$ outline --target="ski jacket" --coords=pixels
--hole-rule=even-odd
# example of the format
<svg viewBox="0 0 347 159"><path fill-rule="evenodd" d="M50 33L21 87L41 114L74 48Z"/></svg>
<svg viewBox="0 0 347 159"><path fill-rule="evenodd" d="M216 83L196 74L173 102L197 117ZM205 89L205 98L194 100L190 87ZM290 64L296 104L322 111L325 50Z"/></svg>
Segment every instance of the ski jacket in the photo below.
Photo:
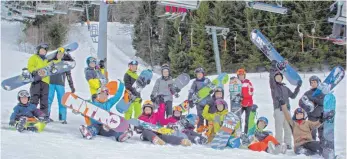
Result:
<svg viewBox="0 0 347 159"><path fill-rule="evenodd" d="M254 134L254 136L259 142L260 140L260 142L264 140L267 136L272 135L272 133L273 132L264 130L262 131L258 129L257 128Z"/></svg>
<svg viewBox="0 0 347 159"><path fill-rule="evenodd" d="M143 112L142 115L137 119L153 124L157 124L161 119L163 115L164 117L165 111L165 103L161 103L160 102L158 111L154 113L154 112L150 115L145 115Z"/></svg>
<svg viewBox="0 0 347 159"><path fill-rule="evenodd" d="M67 72L55 75L50 76L50 84L61 85L61 86L65 86L65 79L67 79L69 84L70 88L74 88L73 82L71 74L71 71L67 71ZM66 61L73 61L73 60L70 54L65 54L62 60L61 60L57 60L56 58L52 60L55 64L61 62L63 60Z"/></svg>
<svg viewBox="0 0 347 159"><path fill-rule="evenodd" d="M290 120L288 122L291 127L294 140L294 149L299 146L308 142L313 141L311 132L315 129L320 127L321 125L322 124L318 121L314 122L308 120L304 120L298 121Z"/></svg>
<svg viewBox="0 0 347 159"><path fill-rule="evenodd" d="M133 85L138 78L138 75L136 74L137 73L130 70L127 70L127 71L124 76L124 79L123 79L126 89L130 91L133 94L139 94L135 91L137 90L133 88Z"/></svg>
<svg viewBox="0 0 347 159"><path fill-rule="evenodd" d="M218 111L215 113L209 113L210 106L208 105L206 105L203 110L202 115L204 118L210 122L214 122L213 123L212 125L209 124L209 131L210 135L211 133L215 134L220 131L219 130L222 125L222 121L223 122L225 117L228 113L228 109L224 109L224 110L220 112Z"/></svg>
<svg viewBox="0 0 347 159"><path fill-rule="evenodd" d="M190 100L192 98L193 94L197 94L199 90L203 88L209 84L210 83L211 83L210 79L204 77L201 79L195 79L195 80L191 86L191 89L189 91L188 100ZM208 104L208 102L212 100L211 97L212 96L207 96L207 97L199 102L198 105L202 106L206 106L204 105Z"/></svg>
<svg viewBox="0 0 347 159"><path fill-rule="evenodd" d="M37 109L36 105L29 103L25 105L19 103L13 108L13 112L10 117L10 121L18 120L20 118L18 117L24 116L29 118L36 117L36 118L40 117L44 117L46 115L38 109Z"/></svg>
<svg viewBox="0 0 347 159"><path fill-rule="evenodd" d="M100 79L105 77L100 77L103 76L99 69L88 67L85 70L85 77L88 82L91 94L92 95L96 94L98 89L102 86L102 81Z"/></svg>
<svg viewBox="0 0 347 159"><path fill-rule="evenodd" d="M28 61L27 68L30 73L34 73L34 72L39 70L40 69L48 66L49 64L48 60L47 59L43 59L37 54L35 54L31 56ZM42 78L41 80L46 83L49 84L50 78L49 76Z"/></svg>
<svg viewBox="0 0 347 159"><path fill-rule="evenodd" d="M311 89L303 94L309 98L310 101L314 103L315 107L313 111L311 112L307 112L308 118L308 120L312 121L316 121L320 119L321 116L323 111L323 107L324 99L325 95L322 93L319 95L315 97L312 97L313 93L318 89L314 88L316 89ZM299 105L301 106L305 104L300 100L299 99Z"/></svg>
<svg viewBox="0 0 347 159"><path fill-rule="evenodd" d="M91 101L92 104L96 106L109 112L110 112L111 108L117 104L122 98L123 96L122 92L125 91L122 89L118 89L114 96L108 99L106 102L102 103L98 101L95 99ZM88 117L85 117L85 118L87 125L98 124L103 124L95 120Z"/></svg>
<svg viewBox="0 0 347 159"><path fill-rule="evenodd" d="M159 120L160 124L160 125L165 126L163 125L167 125L171 123L172 124L174 124L179 121L174 117L172 116L168 118L165 118L164 113L161 117L160 122Z"/></svg>
<svg viewBox="0 0 347 159"><path fill-rule="evenodd" d="M166 79L163 77L157 79L153 88L151 95L153 95L155 97L160 95L164 98L164 102L169 101L173 101L173 96L169 87L169 85L172 85L173 83L172 77L171 76Z"/></svg>
<svg viewBox="0 0 347 159"><path fill-rule="evenodd" d="M253 105L253 97L252 99L253 95L254 89L251 82L249 81L251 80L245 79L241 81L242 85L241 92L241 98L242 96L241 105L244 107L252 107Z"/></svg>
<svg viewBox="0 0 347 159"><path fill-rule="evenodd" d="M294 92L293 92L287 87L286 87L284 83L279 83L275 81L275 76L277 72L277 69L275 65L273 65L270 69L269 80L271 91L272 98L273 102L274 109L281 109L280 100L282 100L287 104L288 108L289 111L290 109L290 107L289 98L294 99L298 94L300 90L300 87L298 86L296 87Z"/></svg>

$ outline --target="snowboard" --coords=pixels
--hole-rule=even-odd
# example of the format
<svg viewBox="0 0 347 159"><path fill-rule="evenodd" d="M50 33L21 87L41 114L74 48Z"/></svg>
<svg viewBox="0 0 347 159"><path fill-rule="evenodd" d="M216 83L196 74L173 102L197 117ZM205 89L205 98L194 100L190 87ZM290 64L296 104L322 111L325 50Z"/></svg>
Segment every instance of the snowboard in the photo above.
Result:
<svg viewBox="0 0 347 159"><path fill-rule="evenodd" d="M309 100L309 98L305 95L304 95L299 99L301 100L303 104L302 103L301 105L299 101L299 106L305 110L307 112L312 112L314 110L315 106L313 102Z"/></svg>
<svg viewBox="0 0 347 159"><path fill-rule="evenodd" d="M115 114L111 112L109 112L94 105L90 102L70 92L66 92L68 93L65 93L62 99L62 104L66 107L73 110L78 112L85 116L86 116L100 122L101 123L117 132L123 132L127 130L129 126L128 122L122 117Z"/></svg>
<svg viewBox="0 0 347 159"><path fill-rule="evenodd" d="M154 131L152 132L156 132L160 134L171 135L176 132L173 129L167 128L157 125L150 123L137 119L132 118L132 119L127 120L129 124L134 126L149 130Z"/></svg>
<svg viewBox="0 0 347 159"><path fill-rule="evenodd" d="M198 103L208 96L209 96L211 91L212 91L219 86L222 86L228 82L229 78L228 74L224 73L220 73L216 79L215 79L210 83L206 86L200 89L197 93L192 96L193 103Z"/></svg>
<svg viewBox="0 0 347 159"><path fill-rule="evenodd" d="M149 83L150 85L150 82L153 76L153 74L152 70L148 69L144 70L140 73L140 74L137 80L134 82L133 87L134 89L135 87L136 91L140 93L144 87L148 85Z"/></svg>
<svg viewBox="0 0 347 159"><path fill-rule="evenodd" d="M125 113L128 109L130 105L130 102L125 102L125 101L124 97L127 90L126 91L125 85L122 81L118 79L119 80L114 81L110 81L110 82L106 84L106 86L109 90L109 94L112 95L121 95L121 99L110 109L110 112L116 113L118 115L124 117L124 111Z"/></svg>
<svg viewBox="0 0 347 159"><path fill-rule="evenodd" d="M317 88L317 89L312 95L313 97L317 96L322 93L324 94L328 94L331 90L333 90L338 83L344 78L345 74L345 73L344 69L340 66L335 66L330 73L326 78L323 83L320 83Z"/></svg>
<svg viewBox="0 0 347 159"><path fill-rule="evenodd" d="M177 78L175 78L172 85L169 85L170 90L173 95L177 98L179 97L179 95L177 91L178 89L180 90L186 86L190 81L190 77L189 74L185 73L180 74Z"/></svg>
<svg viewBox="0 0 347 159"><path fill-rule="evenodd" d="M247 135L250 136L254 135L256 128L256 120L255 122L256 112L258 107L255 103L252 107L251 111L249 115L248 124L248 128Z"/></svg>
<svg viewBox="0 0 347 159"><path fill-rule="evenodd" d="M230 77L229 86L230 99L231 107L231 111L235 113L235 112L239 110L241 106L240 107L241 95L242 84L241 82L238 78L234 77L232 77L231 79Z"/></svg>
<svg viewBox="0 0 347 159"><path fill-rule="evenodd" d="M326 159L334 159L335 157L334 138L334 120L335 114L334 117L331 118L324 121L323 125L324 127L323 134L325 141L324 139L323 146L323 157ZM324 108L323 116L328 116L328 114L333 112L335 113L336 104L336 100L334 95L330 93L324 96Z"/></svg>
<svg viewBox="0 0 347 159"><path fill-rule="evenodd" d="M79 46L77 42L74 42L63 46L66 52L68 52L68 53L76 50L78 47ZM55 56L57 52L57 50L53 50L53 51L47 53L46 58L49 60L53 59Z"/></svg>
<svg viewBox="0 0 347 159"><path fill-rule="evenodd" d="M186 100L184 101L180 104L177 106L181 107L182 111L182 114L186 113L187 111L188 113L189 106L189 102L190 101Z"/></svg>
<svg viewBox="0 0 347 159"><path fill-rule="evenodd" d="M282 64L284 65L284 69L282 73L283 73L286 78L289 82L290 84L294 85L298 85L299 81L301 81L301 77L300 76L293 67L291 67L287 62L286 64L285 60L277 51L271 44L269 41L259 30L255 29L251 32L251 40L266 56L270 61L275 60L280 64Z"/></svg>
<svg viewBox="0 0 347 159"><path fill-rule="evenodd" d="M52 62L47 66L36 71L32 73L30 73L25 67L22 71L22 74L6 79L2 81L1 85L4 90L10 91L25 85L29 83L35 82L35 76L39 76L43 78L49 76L60 74L71 70L75 67L76 64L75 61L61 61L57 63L56 64Z"/></svg>
<svg viewBox="0 0 347 159"><path fill-rule="evenodd" d="M230 137L240 125L240 118L235 114L231 112L229 112L225 117L222 125L219 131L213 139L211 143L211 148L216 149L225 149L228 144L229 139Z"/></svg>

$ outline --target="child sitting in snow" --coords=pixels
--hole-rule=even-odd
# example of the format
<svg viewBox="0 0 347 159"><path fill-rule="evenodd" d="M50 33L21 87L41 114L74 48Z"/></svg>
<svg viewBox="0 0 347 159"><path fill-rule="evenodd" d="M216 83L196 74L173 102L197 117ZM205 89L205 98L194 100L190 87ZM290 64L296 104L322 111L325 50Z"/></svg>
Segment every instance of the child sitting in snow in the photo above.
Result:
<svg viewBox="0 0 347 159"><path fill-rule="evenodd" d="M108 127L97 121L88 117L84 117L86 118L86 122L88 126L82 125L79 127L81 133L83 137L87 139L91 139L98 135L109 137L113 137L119 142L123 142L128 139L133 135L132 131L129 130L124 132L117 132L113 130L108 128ZM96 106L109 112L111 108L115 105L115 103L121 99L121 93L117 92L114 96L109 99L108 98L109 92L107 88L108 87L101 87L98 91L94 99L92 99L92 104ZM121 89L118 90L121 91Z"/></svg>
<svg viewBox="0 0 347 159"><path fill-rule="evenodd" d="M254 140L248 147L250 150L257 151L265 151L272 154L277 154L281 153L285 154L286 150L286 144L280 144L273 136L271 131L268 131L264 130L268 124L268 119L265 117L260 117L257 121L256 126L256 130L254 134L254 136L248 137L243 137L243 139L247 139L246 140L250 138ZM244 143L250 143L250 141L244 141Z"/></svg>
<svg viewBox="0 0 347 159"><path fill-rule="evenodd" d="M30 97L30 96L29 92L25 90L22 90L18 92L17 98L19 102L15 107L14 106L13 112L10 117L10 120L9 125L13 127L15 126L18 131L21 132L25 130L34 131L42 131L44 127L44 125L38 123L41 122L47 122L50 120L47 118L45 118L45 114L40 111L40 110L36 108L36 105L29 103Z"/></svg>
<svg viewBox="0 0 347 159"><path fill-rule="evenodd" d="M211 142L214 137L218 132L225 117L228 113L228 106L224 99L217 99L214 103L214 104L216 108L216 112L214 113L209 113L210 107L209 105L206 105L203 111L202 115L208 122L212 122L214 124L209 124L208 133L208 142Z"/></svg>
<svg viewBox="0 0 347 159"><path fill-rule="evenodd" d="M170 135L166 135L155 132L147 129L143 129L142 132L142 139L146 141L150 141L154 144L159 145L163 145L167 143L171 144L172 145L177 145L190 146L191 142L187 139L182 138L184 137L179 137ZM142 108L143 112L142 114L138 119L146 122L151 124L155 124L155 125L164 117L165 109L165 105L162 96L159 100L159 107L157 112L154 112L154 106L152 101L148 100L144 101Z"/></svg>

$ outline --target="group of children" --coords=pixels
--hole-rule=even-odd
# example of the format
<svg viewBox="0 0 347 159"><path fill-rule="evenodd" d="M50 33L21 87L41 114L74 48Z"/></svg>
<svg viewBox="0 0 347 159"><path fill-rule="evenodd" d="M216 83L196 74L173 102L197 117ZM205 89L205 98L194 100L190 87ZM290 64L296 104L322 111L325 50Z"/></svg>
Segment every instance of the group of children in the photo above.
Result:
<svg viewBox="0 0 347 159"><path fill-rule="evenodd" d="M157 79L150 96L150 100L142 100L140 92L132 87L138 77L137 72L138 61L129 61L129 67L124 76L126 91L123 97L134 99L124 116L126 120L134 118L153 124L158 124L172 128L184 135L166 135L138 127L133 129L142 134L142 139L160 145L167 144L188 146L193 143L200 144L205 144L212 141L213 137L218 133L229 110L228 104L224 99L224 88L220 86L213 90L210 95L197 103L193 103L192 97L201 89L212 82L205 75L204 68L198 68L194 71L196 78L190 88L188 98L190 108L196 107L197 115L182 116L182 107L173 106L173 92L180 92L180 90L172 90L173 79L171 75L169 65L164 64L161 69L162 77ZM272 132L264 130L268 124L267 117L261 117L256 121L256 132L252 136L240 136L244 140L248 140L246 147L255 151L265 151L271 153L285 153L287 149L291 149L291 133L294 138L294 151L298 154L302 153L308 155L322 153L321 143L315 141L317 127L319 134L319 140L324 141L321 123L328 118L322 116L324 94L317 97L311 96L321 81L318 77L312 76L309 80L312 89L305 93L316 106L314 110L308 114L310 120L306 120L306 112L301 108L295 109L293 117L290 117L289 108L290 110L289 98L296 98L302 83L300 82L293 93L283 82L283 75L278 69L276 61L272 61L270 72L270 86L274 109L276 138L272 136ZM61 98L64 93L65 77L67 77L72 92L76 91L71 78L71 73L67 72L56 76L35 79L31 86L30 93L24 90L18 93L19 104L15 107L10 119L10 124L23 131L23 124L19 124L23 116L26 119L35 118L40 121L49 122L50 107L56 90L58 95L59 109L59 119L66 125L66 108L61 105ZM97 64L96 58L89 57L86 62L88 66L85 70L85 77L89 85L92 98L90 102L103 109L109 111L121 97L118 93L109 99L109 91L106 86L108 79L101 62ZM236 77L230 78L230 95L231 111L235 113L240 117L245 111L245 123L248 123L248 118L254 103L252 98L254 90L252 83L246 77L245 69L238 69ZM80 130L84 138L90 139L98 135L114 137L116 141L122 142L130 138L134 134L130 126L126 132L117 132L111 129L97 121L86 118L87 125L80 126ZM74 60L60 47L54 59L44 59L48 49L48 45L39 45L37 53L29 59L28 70L32 73L52 62L58 62L62 60ZM243 133L247 135L248 124L245 124ZM201 134L207 130L207 139ZM284 130L285 141L281 144ZM40 109L35 108L40 100Z"/></svg>

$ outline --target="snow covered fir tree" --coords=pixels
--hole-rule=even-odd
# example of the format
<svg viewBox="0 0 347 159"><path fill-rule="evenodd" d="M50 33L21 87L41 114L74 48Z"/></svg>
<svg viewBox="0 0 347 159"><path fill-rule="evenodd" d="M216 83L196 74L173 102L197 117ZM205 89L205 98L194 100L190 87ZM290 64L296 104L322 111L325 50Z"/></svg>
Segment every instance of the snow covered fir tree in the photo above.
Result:
<svg viewBox="0 0 347 159"><path fill-rule="evenodd" d="M6 159L19 158L167 158L308 158L346 158L346 80L345 76L346 62L346 1L202 1L198 0L120 1L113 0L75 1L51 1L1 1L1 157Z"/></svg>

